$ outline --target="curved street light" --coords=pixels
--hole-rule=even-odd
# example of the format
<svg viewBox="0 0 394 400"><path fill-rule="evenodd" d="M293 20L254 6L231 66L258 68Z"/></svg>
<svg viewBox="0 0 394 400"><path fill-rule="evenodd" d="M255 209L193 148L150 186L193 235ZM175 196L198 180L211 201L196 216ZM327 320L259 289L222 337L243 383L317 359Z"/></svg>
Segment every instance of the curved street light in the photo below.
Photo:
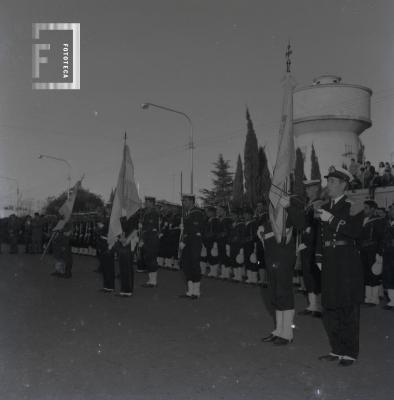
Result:
<svg viewBox="0 0 394 400"><path fill-rule="evenodd" d="M38 158L41 159L45 158L50 159L51 159L65 163L68 167L68 175L67 179L68 181L67 196L68 200L70 195L71 177L71 166L69 162L65 159L56 157L49 155L40 154Z"/></svg>
<svg viewBox="0 0 394 400"><path fill-rule="evenodd" d="M148 109L149 107L153 107L181 115L186 118L188 122L190 127L189 142L188 146L190 150L190 165L191 163L190 170L191 168L190 177L190 191L192 195L194 191L193 192L194 183L193 185L194 177L194 152L193 154L194 146L194 141L193 124L191 118L185 113L181 111L168 107L148 102L141 104L141 108L144 110Z"/></svg>

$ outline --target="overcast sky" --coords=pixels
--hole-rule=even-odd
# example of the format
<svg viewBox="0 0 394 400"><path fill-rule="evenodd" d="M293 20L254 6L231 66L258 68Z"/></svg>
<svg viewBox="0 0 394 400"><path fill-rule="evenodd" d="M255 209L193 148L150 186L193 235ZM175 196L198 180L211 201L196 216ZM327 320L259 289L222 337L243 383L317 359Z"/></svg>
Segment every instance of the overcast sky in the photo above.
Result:
<svg viewBox="0 0 394 400"><path fill-rule="evenodd" d="M173 107L189 114L195 126L195 191L210 185L212 164L221 152L234 168L237 154L242 153L246 133L245 108L248 104L260 144L266 145L273 163L280 117L282 91L280 84L285 68L284 54L289 37L293 47L292 70L299 85L311 84L313 78L326 72L341 75L344 82L364 85L373 89L372 108L373 126L362 135L370 161L389 160L394 148L394 80L393 76L394 54L394 2L390 0L277 0L273 1L253 0L107 0L62 1L56 0L0 0L0 175L17 178L24 198L43 198L60 193L66 186L67 169L62 163L37 159L40 152L67 159L71 163L73 180L85 174L84 186L107 199L116 181L121 160L123 132L127 131L130 148L142 194L177 201L179 196L179 174L183 171L185 188L189 188L188 124L182 117L160 110L141 110L140 103L147 101ZM31 90L32 26L33 22L79 22L81 26L81 90ZM12 200L13 183L0 178L0 204Z"/></svg>

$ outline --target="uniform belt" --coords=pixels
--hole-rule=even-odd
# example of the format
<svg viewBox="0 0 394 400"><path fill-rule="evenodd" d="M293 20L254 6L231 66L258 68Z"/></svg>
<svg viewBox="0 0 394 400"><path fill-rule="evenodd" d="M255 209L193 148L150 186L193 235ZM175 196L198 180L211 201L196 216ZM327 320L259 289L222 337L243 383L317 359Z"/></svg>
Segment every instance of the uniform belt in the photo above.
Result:
<svg viewBox="0 0 394 400"><path fill-rule="evenodd" d="M328 247L345 246L353 246L354 244L354 242L347 241L343 240L333 240L331 241L325 241L324 243L324 247Z"/></svg>

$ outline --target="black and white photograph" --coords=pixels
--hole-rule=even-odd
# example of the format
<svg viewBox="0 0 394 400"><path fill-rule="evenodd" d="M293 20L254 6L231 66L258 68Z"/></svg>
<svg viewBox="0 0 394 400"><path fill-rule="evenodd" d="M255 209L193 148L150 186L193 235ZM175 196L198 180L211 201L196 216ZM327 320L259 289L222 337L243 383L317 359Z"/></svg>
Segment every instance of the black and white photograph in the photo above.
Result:
<svg viewBox="0 0 394 400"><path fill-rule="evenodd" d="M0 400L391 400L394 395L394 0L0 0Z"/></svg>

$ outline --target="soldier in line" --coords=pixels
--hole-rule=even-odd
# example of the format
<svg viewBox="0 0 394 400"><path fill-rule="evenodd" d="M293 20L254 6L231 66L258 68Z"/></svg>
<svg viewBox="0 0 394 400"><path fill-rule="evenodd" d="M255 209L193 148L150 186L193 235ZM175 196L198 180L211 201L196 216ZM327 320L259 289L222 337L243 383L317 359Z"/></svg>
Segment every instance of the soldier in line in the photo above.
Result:
<svg viewBox="0 0 394 400"><path fill-rule="evenodd" d="M376 215L377 203L371 199L364 202L364 217L361 235L359 239L360 253L364 271L365 298L364 303L368 306L375 306L379 304L379 291L381 282L382 264L382 248L381 243L385 226L385 219Z"/></svg>
<svg viewBox="0 0 394 400"><path fill-rule="evenodd" d="M226 215L226 206L217 206L217 213L219 221L218 236L218 249L219 265L221 269L220 278L223 279L230 279L231 271L231 265L230 248L229 237L233 221L230 217Z"/></svg>
<svg viewBox="0 0 394 400"><path fill-rule="evenodd" d="M40 253L42 252L43 230L43 224L42 217L36 212L33 219L32 220L32 253L35 254Z"/></svg>
<svg viewBox="0 0 394 400"><path fill-rule="evenodd" d="M218 245L219 231L220 227L219 224L219 220L216 215L216 208L213 206L207 206L206 211L207 216L206 227L203 236L203 242L206 249L207 257L207 261L209 268L209 272L208 277L218 278L219 269L219 256Z"/></svg>
<svg viewBox="0 0 394 400"><path fill-rule="evenodd" d="M143 248L143 260L148 272L148 281L141 286L148 288L157 288L157 273L158 269L157 258L160 244L159 239L159 214L155 208L156 200L154 197L145 197L145 210L140 227L141 235L139 246Z"/></svg>
<svg viewBox="0 0 394 400"><path fill-rule="evenodd" d="M243 281L243 278L244 254L243 244L245 235L245 225L242 219L242 209L238 208L234 208L232 211L232 217L233 223L230 232L229 237L230 255L233 272L233 281L238 283Z"/></svg>
<svg viewBox="0 0 394 400"><path fill-rule="evenodd" d="M340 366L351 366L359 355L359 331L360 305L364 298L364 284L362 264L359 251L355 240L360 236L362 230L363 212L356 213L351 203L346 197L345 193L352 178L351 174L343 168L330 167L327 177L327 190L330 201L317 210L317 215L320 220L317 247L316 261L321 268L322 274L322 289L323 323L329 339L331 350L329 354L319 357L320 360L339 361Z"/></svg>
<svg viewBox="0 0 394 400"><path fill-rule="evenodd" d="M9 242L9 253L12 254L17 254L18 252L18 245L20 229L20 224L15 214L11 214L8 220L7 229L8 236Z"/></svg>
<svg viewBox="0 0 394 400"><path fill-rule="evenodd" d="M274 232L273 227L269 218L265 220L263 225L258 227L258 235L264 246L265 262L267 271L269 298L271 308L274 312L275 328L268 336L262 338L262 342L272 343L278 346L287 345L293 341L293 323L295 308L293 285L293 279L296 256L295 230L302 226L304 220L303 209L294 197L291 202L288 196L282 195L281 204L287 211L286 225L283 236L279 242Z"/></svg>
<svg viewBox="0 0 394 400"><path fill-rule="evenodd" d="M389 300L387 304L383 307L386 310L394 310L394 205L392 205L389 210L389 216L386 225L386 227L382 243L383 245L383 286L386 291L387 289L387 295Z"/></svg>
<svg viewBox="0 0 394 400"><path fill-rule="evenodd" d="M201 296L200 289L201 275L200 260L202 245L202 233L204 230L205 217L203 212L195 206L195 195L183 195L182 200L184 213L183 224L183 231L180 245L181 253L180 266L185 276L187 284L187 290L185 295L180 295L183 297L193 299L197 299Z"/></svg>
<svg viewBox="0 0 394 400"><path fill-rule="evenodd" d="M256 252L257 230L258 229L257 220L253 216L253 210L249 207L244 208L244 214L245 234L243 243L246 272L247 276L246 283L251 284L258 284L258 268Z"/></svg>
<svg viewBox="0 0 394 400"><path fill-rule="evenodd" d="M300 233L300 243L298 250L300 253L303 278L307 294L308 304L305 310L299 312L298 315L308 315L319 318L322 316L321 297L321 272L316 263L315 252L316 254L316 243L318 226L318 222L314 215L315 214L314 207L320 207L322 203L320 199L321 185L321 179L316 180L304 180L304 185L307 198L307 202L304 215L305 221Z"/></svg>
<svg viewBox="0 0 394 400"><path fill-rule="evenodd" d="M30 215L28 215L25 220L23 228L23 232L25 248L25 252L26 254L34 252L32 250L32 219Z"/></svg>

